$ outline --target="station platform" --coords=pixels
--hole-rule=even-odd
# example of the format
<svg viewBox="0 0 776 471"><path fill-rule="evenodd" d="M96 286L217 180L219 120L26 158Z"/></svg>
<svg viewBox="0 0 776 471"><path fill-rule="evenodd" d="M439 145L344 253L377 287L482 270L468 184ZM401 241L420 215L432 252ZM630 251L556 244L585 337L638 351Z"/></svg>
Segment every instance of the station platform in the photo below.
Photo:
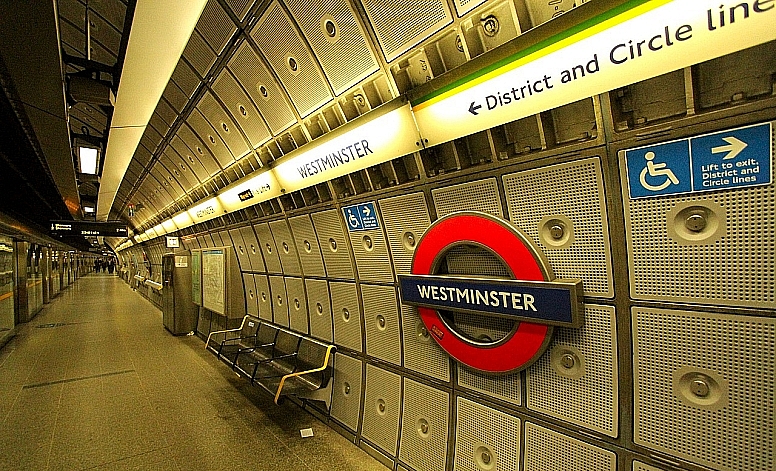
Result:
<svg viewBox="0 0 776 471"><path fill-rule="evenodd" d="M214 356L204 350L202 340L194 336L173 337L162 327L161 312L115 275L91 273L63 291L30 322L19 327L17 334L0 352L0 470L68 470L85 469L108 470L310 470L367 471L388 469L292 401L277 407L269 395L240 378ZM312 428L314 436L302 439L300 429Z"/></svg>

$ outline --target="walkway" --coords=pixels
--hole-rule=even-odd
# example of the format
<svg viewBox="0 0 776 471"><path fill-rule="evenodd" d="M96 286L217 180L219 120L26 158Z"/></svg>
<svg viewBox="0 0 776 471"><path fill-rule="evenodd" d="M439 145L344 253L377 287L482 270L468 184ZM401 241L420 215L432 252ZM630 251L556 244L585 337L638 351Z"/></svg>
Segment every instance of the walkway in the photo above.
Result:
<svg viewBox="0 0 776 471"><path fill-rule="evenodd" d="M292 403L276 406L268 395L239 378L203 348L203 342L195 337L173 337L162 326L160 311L116 277L102 273L87 275L65 290L20 332L0 353L0 470L67 470L86 469L109 470L202 470L383 471L387 470L347 440ZM301 438L299 429L312 427L315 437Z"/></svg>

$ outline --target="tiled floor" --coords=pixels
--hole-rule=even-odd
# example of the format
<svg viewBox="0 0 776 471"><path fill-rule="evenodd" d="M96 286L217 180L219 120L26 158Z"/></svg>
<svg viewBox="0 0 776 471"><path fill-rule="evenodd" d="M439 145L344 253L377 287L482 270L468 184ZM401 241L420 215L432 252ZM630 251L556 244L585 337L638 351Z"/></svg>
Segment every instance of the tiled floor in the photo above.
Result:
<svg viewBox="0 0 776 471"><path fill-rule="evenodd" d="M162 327L160 311L116 277L105 274L90 274L62 292L29 323L20 327L18 335L0 351L0 470L64 470L87 469L110 470L255 470L386 471L385 467L293 403L276 406L268 394L248 384L203 348L203 342L197 337L173 337ZM299 429L312 427L315 437L301 438Z"/></svg>

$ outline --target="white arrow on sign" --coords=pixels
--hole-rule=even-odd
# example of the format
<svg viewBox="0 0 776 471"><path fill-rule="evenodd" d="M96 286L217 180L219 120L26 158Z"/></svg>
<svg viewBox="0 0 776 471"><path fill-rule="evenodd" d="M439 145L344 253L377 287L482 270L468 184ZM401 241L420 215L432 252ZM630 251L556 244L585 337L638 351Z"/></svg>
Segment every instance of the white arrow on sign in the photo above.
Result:
<svg viewBox="0 0 776 471"><path fill-rule="evenodd" d="M711 153L722 153L727 152L727 155L722 159L724 160L733 159L742 151L747 147L747 143L746 143L734 137L731 136L722 138L728 145L719 146L711 149Z"/></svg>
<svg viewBox="0 0 776 471"><path fill-rule="evenodd" d="M365 216L370 216L371 212L371 211L369 206L364 206L363 208L363 212Z"/></svg>

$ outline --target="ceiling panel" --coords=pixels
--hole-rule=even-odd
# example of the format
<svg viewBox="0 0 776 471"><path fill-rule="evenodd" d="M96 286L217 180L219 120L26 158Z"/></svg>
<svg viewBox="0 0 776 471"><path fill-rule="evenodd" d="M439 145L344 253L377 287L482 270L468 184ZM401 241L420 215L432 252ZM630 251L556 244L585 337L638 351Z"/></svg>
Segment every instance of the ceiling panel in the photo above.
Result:
<svg viewBox="0 0 776 471"><path fill-rule="evenodd" d="M251 150L242 135L236 124L210 92L206 92L198 105L198 109L206 118L222 139L235 159L239 159Z"/></svg>
<svg viewBox="0 0 776 471"><path fill-rule="evenodd" d="M224 69L215 81L212 87L213 91L224 104L231 115L249 139L251 147L255 148L263 144L272 137L266 124L260 115L259 111L251 100L240 86L228 69Z"/></svg>
<svg viewBox="0 0 776 471"><path fill-rule="evenodd" d="M194 158L198 160L207 173L208 178L216 175L221 169L214 157L209 150L190 127L184 122L179 128L177 134L190 150Z"/></svg>
<svg viewBox="0 0 776 471"><path fill-rule="evenodd" d="M178 114L168 102L161 98L155 111L164 121L168 126L172 126L175 120L178 116Z"/></svg>
<svg viewBox="0 0 776 471"><path fill-rule="evenodd" d="M285 93L281 90L280 86L275 80L269 70L247 42L244 42L238 49L235 55L228 63L228 67L252 99L266 121L273 134L277 135L297 122L296 118L285 97Z"/></svg>
<svg viewBox="0 0 776 471"><path fill-rule="evenodd" d="M177 65L172 74L171 78L186 96L189 97L193 96L193 95L200 83L200 80L192 68L183 60L179 60Z"/></svg>
<svg viewBox="0 0 776 471"><path fill-rule="evenodd" d="M227 4L240 21L244 20L245 16L249 10L253 3L253 0L225 0Z"/></svg>
<svg viewBox="0 0 776 471"><path fill-rule="evenodd" d="M210 175L206 168L202 164L195 156L194 152L182 141L180 137L176 135L171 141L171 147L197 179L201 183L207 180Z"/></svg>
<svg viewBox="0 0 776 471"><path fill-rule="evenodd" d="M188 118L187 122L197 135L201 141L205 143L210 152L216 159L222 168L225 168L235 161L234 157L226 146L222 139L199 110L194 108Z"/></svg>
<svg viewBox="0 0 776 471"><path fill-rule="evenodd" d="M181 112L185 106L188 100L188 96L171 80L168 83L164 91L162 96L173 108L177 113Z"/></svg>
<svg viewBox="0 0 776 471"><path fill-rule="evenodd" d="M216 59L216 55L199 32L195 29L192 33L188 43L184 49L183 56L196 70L200 77L204 77L207 72L214 63Z"/></svg>
<svg viewBox="0 0 776 471"><path fill-rule="evenodd" d="M238 29L227 13L219 4L216 0L209 0L205 6L196 27L210 46L217 54L221 53L229 40L236 31Z"/></svg>
<svg viewBox="0 0 776 471"><path fill-rule="evenodd" d="M339 95L371 74L378 70L378 63L365 38L365 34L347 0L322 0L318 1L300 0L288 0L284 3L291 10L292 16L296 20L312 48L336 94Z"/></svg>
<svg viewBox="0 0 776 471"><path fill-rule="evenodd" d="M328 85L310 52L288 16L278 2L273 2L260 19L250 34L266 58L284 86L300 115L304 117L310 114L331 100L332 96Z"/></svg>
<svg viewBox="0 0 776 471"><path fill-rule="evenodd" d="M168 146L166 150L160 156L160 161L168 170L176 178L187 193L193 188L199 185L199 183L196 177L188 166L183 162L178 154L172 148Z"/></svg>

